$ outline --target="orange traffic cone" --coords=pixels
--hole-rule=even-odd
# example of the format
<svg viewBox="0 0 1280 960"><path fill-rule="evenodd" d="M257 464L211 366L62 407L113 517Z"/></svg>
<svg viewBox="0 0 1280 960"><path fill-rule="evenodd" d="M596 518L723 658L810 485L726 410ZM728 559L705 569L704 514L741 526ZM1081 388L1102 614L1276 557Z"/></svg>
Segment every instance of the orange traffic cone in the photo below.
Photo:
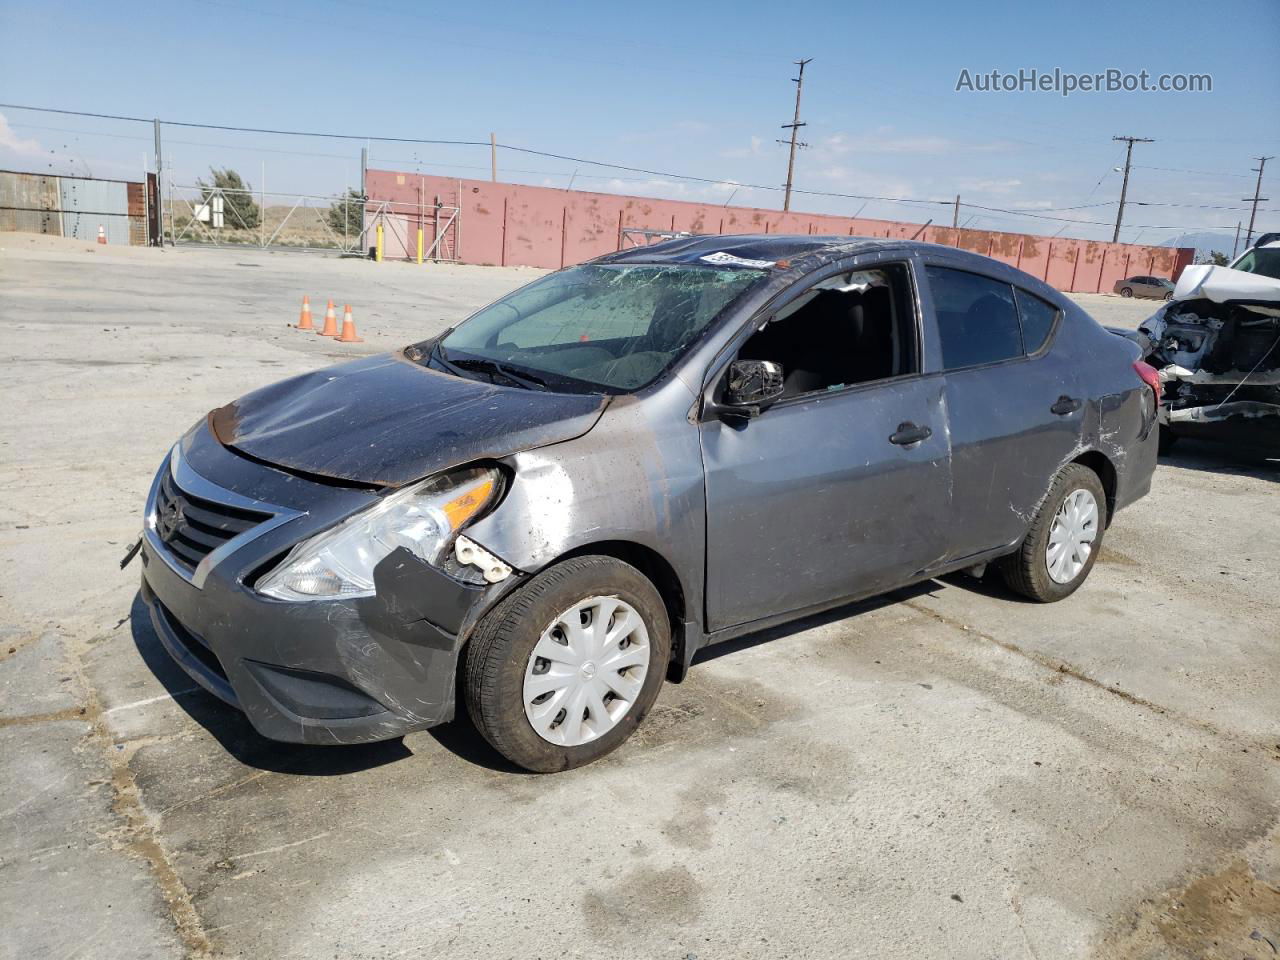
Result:
<svg viewBox="0 0 1280 960"><path fill-rule="evenodd" d="M337 323L334 305L332 300L329 300L325 316L323 329L316 331L318 335L330 337L336 337L338 333Z"/></svg>
<svg viewBox="0 0 1280 960"><path fill-rule="evenodd" d="M351 309L349 305L345 305L341 335L337 338L337 342L348 343L356 343L363 342L364 339L357 337Z"/></svg>
<svg viewBox="0 0 1280 960"><path fill-rule="evenodd" d="M107 239L104 226L100 225L98 229L97 242L98 244L107 245Z"/></svg>
<svg viewBox="0 0 1280 960"><path fill-rule="evenodd" d="M313 330L314 328L309 300L309 296L304 295L299 322L296 329L307 331Z"/></svg>

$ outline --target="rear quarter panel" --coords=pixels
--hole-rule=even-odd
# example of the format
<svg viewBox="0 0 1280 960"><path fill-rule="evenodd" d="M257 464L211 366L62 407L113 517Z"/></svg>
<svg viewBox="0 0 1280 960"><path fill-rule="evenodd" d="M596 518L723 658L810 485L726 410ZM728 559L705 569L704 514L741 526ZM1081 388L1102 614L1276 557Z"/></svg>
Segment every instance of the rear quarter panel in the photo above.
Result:
<svg viewBox="0 0 1280 960"><path fill-rule="evenodd" d="M1154 406L1149 390L1136 374L1133 364L1142 358L1142 349L1134 337L1106 330L1082 309L1072 304L1073 314L1063 319L1072 321L1074 344L1080 358L1080 382L1090 407L1080 453L1096 451L1105 456L1114 470L1113 511L1125 507L1149 491L1156 463L1158 442Z"/></svg>

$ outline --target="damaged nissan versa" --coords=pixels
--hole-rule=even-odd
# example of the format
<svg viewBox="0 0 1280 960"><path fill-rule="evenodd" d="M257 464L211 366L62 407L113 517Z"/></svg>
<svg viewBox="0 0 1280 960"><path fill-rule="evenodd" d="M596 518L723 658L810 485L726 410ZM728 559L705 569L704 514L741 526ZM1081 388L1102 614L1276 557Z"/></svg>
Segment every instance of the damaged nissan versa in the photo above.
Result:
<svg viewBox="0 0 1280 960"><path fill-rule="evenodd" d="M512 763L537 772L570 769L610 753L643 721L666 678L679 681L702 646L951 571L998 569L1013 590L1042 603L1066 598L1088 577L1113 514L1148 492L1156 459L1159 379L1133 342L1107 332L1068 299L1032 276L976 254L921 243L847 237L685 237L613 254L545 276L486 307L438 338L269 385L207 415L165 457L146 500L141 594L163 647L202 687L243 712L264 737L316 745L387 739L452 720L460 698L481 734Z"/></svg>

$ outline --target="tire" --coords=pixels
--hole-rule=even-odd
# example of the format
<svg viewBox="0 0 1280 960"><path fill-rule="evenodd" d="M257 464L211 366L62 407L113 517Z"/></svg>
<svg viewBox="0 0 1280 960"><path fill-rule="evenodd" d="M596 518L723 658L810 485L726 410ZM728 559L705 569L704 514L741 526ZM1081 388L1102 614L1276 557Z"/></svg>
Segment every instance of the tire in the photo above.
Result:
<svg viewBox="0 0 1280 960"><path fill-rule="evenodd" d="M1134 294L1133 290L1129 287L1123 287L1120 292L1120 296L1123 298L1132 298Z"/></svg>
<svg viewBox="0 0 1280 960"><path fill-rule="evenodd" d="M487 614L475 628L466 654L464 692L468 712L481 735L509 761L530 771L548 773L580 767L613 751L629 737L651 708L662 685L670 657L671 630L665 604L653 584L637 568L615 558L595 555L572 558L543 571ZM617 641L611 649L585 662L568 665L569 658L579 656L567 634L565 614L586 603L597 603L580 616L582 650L592 643L594 619L612 601L636 614L643 626ZM641 682L629 701L610 689L595 701L606 709L599 720L583 699L576 702L585 711L575 726L566 713L577 690L609 685L605 677L635 677L636 666L608 672L605 657L618 657L623 649L632 649L634 658L647 646L649 658ZM561 692L539 694L548 700L528 706L545 720L551 706L565 704L554 716L563 718L541 734L526 711L525 684L554 670L568 686ZM567 662L534 657L534 650L544 639L561 641ZM566 737L570 726L589 740L554 743L548 736ZM626 712L613 719L609 707L623 703ZM611 614L605 630L622 623ZM608 726L594 736L590 726Z"/></svg>
<svg viewBox="0 0 1280 960"><path fill-rule="evenodd" d="M1166 292L1163 298L1164 301L1169 301L1173 298L1173 293L1171 290L1170 292Z"/></svg>
<svg viewBox="0 0 1280 960"><path fill-rule="evenodd" d="M1176 434L1171 433L1167 427L1159 426L1158 443L1158 455L1162 456L1168 454L1179 438Z"/></svg>
<svg viewBox="0 0 1280 960"><path fill-rule="evenodd" d="M1064 467L1055 478L1018 551L1000 561L999 566L1009 589L1037 602L1055 602L1073 594L1087 578L1098 556L1107 522L1107 503L1104 489L1096 473L1081 464L1073 463ZM1062 583L1051 574L1048 558L1049 542L1055 519L1069 497L1074 497L1081 490L1092 496L1096 512L1093 528L1093 536L1087 558L1068 581Z"/></svg>

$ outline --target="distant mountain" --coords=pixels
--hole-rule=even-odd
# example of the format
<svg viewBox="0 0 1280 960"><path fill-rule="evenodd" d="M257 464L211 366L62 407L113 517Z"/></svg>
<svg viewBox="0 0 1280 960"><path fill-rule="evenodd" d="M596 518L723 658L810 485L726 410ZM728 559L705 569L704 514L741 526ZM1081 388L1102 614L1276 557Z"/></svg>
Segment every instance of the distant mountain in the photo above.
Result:
<svg viewBox="0 0 1280 960"><path fill-rule="evenodd" d="M1175 247L1195 247L1197 257L1207 256L1211 251L1219 251L1230 258L1235 238L1233 233L1202 232L1186 233L1164 242L1162 246ZM1240 243L1242 247L1244 238L1242 233Z"/></svg>

